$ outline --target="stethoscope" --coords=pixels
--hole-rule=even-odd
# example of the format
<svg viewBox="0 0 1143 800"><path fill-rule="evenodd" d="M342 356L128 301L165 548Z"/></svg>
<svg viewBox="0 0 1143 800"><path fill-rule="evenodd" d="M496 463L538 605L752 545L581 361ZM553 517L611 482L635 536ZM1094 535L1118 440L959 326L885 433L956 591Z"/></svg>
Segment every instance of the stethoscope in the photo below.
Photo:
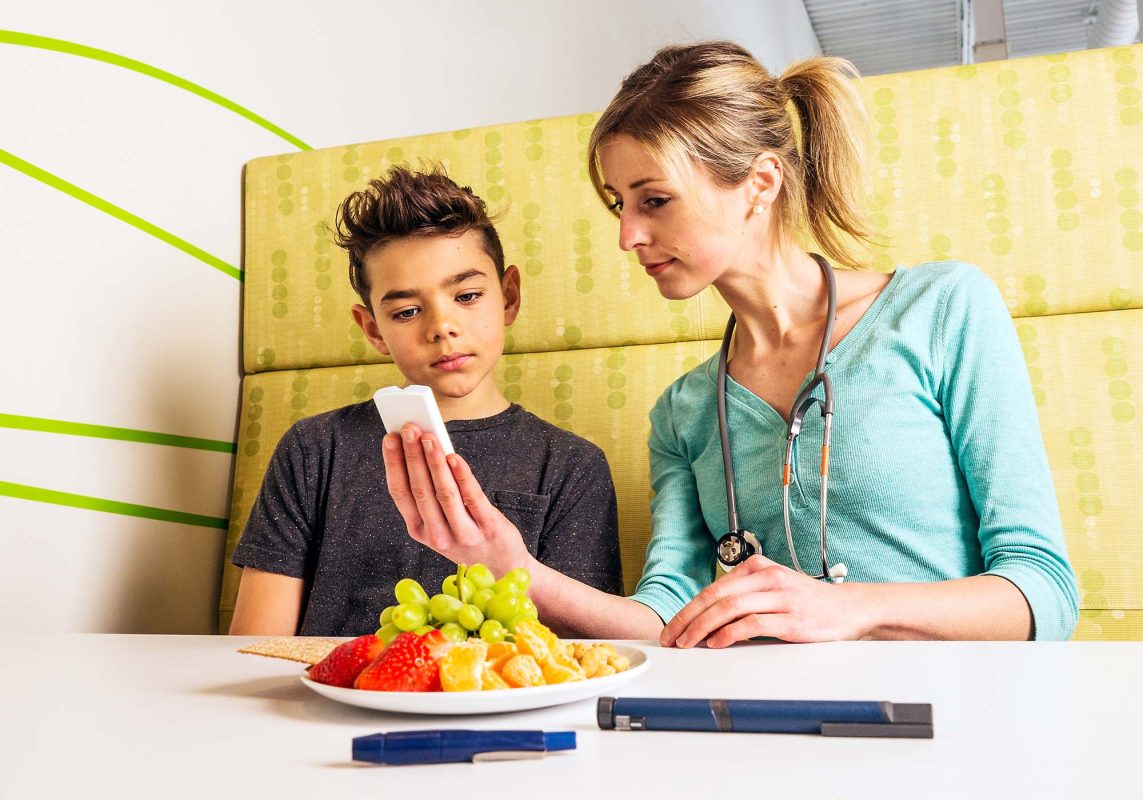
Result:
<svg viewBox="0 0 1143 800"><path fill-rule="evenodd" d="M828 293L827 318L815 371L810 381L795 398L792 416L787 429L787 442L782 474L782 497L784 528L788 549L793 565L798 571L817 579L827 579L833 583L841 583L847 575L847 567L839 562L830 568L826 542L828 469L832 417L834 412L831 380L824 370L831 340L836 310L836 285L832 268L823 256L811 254L821 268L826 280ZM802 569L794 547L790 521L789 499L791 472L795 442L801 430L804 416L814 404L819 402L824 423L821 465L820 523L820 551L822 572L811 576ZM729 531L719 539L716 552L719 562L728 570L762 550L756 535L739 527L735 490L735 478L729 439L726 409L726 388L727 366L732 335L735 328L735 318L732 312L728 321L721 347L717 379L717 411L726 486ZM823 387L824 401L810 395L819 384Z"/></svg>

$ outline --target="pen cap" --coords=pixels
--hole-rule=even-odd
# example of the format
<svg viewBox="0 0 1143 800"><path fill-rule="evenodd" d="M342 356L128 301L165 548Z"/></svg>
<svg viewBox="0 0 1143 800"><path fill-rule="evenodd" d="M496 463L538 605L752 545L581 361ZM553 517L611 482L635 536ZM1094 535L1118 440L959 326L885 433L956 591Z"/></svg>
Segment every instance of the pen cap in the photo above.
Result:
<svg viewBox="0 0 1143 800"><path fill-rule="evenodd" d="M576 749L576 733L573 731L562 731L560 732L546 732L543 734L545 745L545 749L550 752L554 751L569 750Z"/></svg>

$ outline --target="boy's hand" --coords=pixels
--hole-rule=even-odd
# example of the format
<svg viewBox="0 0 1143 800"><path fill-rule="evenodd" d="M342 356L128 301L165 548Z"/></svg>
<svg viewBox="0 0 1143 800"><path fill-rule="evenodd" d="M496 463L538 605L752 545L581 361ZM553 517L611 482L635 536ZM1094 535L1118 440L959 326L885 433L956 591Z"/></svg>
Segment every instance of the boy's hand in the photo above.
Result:
<svg viewBox="0 0 1143 800"><path fill-rule="evenodd" d="M489 501L464 460L456 453L446 457L435 436L424 433L414 425L406 424L400 434L392 433L384 437L382 447L389 492L404 520L412 538L456 563L484 563L499 576L515 567L530 568L532 559L517 528Z"/></svg>

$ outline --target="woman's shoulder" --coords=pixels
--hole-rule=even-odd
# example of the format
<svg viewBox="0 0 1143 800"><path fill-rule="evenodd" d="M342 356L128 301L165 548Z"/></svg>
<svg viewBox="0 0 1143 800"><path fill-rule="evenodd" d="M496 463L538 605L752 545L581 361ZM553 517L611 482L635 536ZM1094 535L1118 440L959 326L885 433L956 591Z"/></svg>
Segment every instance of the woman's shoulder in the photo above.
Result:
<svg viewBox="0 0 1143 800"><path fill-rule="evenodd" d="M941 293L957 289L972 291L979 291L990 286L995 287L990 278L977 266L961 261L941 261L925 262L909 267L899 268L901 282L915 294L933 291Z"/></svg>
<svg viewBox="0 0 1143 800"><path fill-rule="evenodd" d="M697 405L703 408L709 407L710 399L715 391L719 356L717 352L713 356L695 366L675 379L660 395L656 402L652 413L676 413L680 410Z"/></svg>

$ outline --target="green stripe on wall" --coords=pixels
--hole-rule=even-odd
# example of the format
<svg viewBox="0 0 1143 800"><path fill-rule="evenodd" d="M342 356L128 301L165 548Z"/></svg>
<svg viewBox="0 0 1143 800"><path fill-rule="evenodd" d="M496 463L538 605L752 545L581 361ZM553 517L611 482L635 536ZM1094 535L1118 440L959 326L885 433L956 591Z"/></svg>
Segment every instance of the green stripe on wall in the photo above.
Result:
<svg viewBox="0 0 1143 800"><path fill-rule="evenodd" d="M16 156L8 151L0 149L0 162L9 166L58 190L94 207L202 261L212 267L240 281L244 279L242 271L215 256L139 217Z"/></svg>
<svg viewBox="0 0 1143 800"><path fill-rule="evenodd" d="M127 441L204 450L225 453L236 453L236 444L231 442L148 431L7 414L0 413L0 427L50 433Z"/></svg>
<svg viewBox="0 0 1143 800"><path fill-rule="evenodd" d="M151 77L192 93L235 113L276 135L302 150L312 150L311 146L257 114L201 86L166 71L118 54L68 41L7 30L0 30L0 44L9 44L65 53L107 63Z"/></svg>
<svg viewBox="0 0 1143 800"><path fill-rule="evenodd" d="M229 524L227 519L213 517L74 494L61 492L30 486L0 481L0 495L25 500L96 511L225 530Z"/></svg>

